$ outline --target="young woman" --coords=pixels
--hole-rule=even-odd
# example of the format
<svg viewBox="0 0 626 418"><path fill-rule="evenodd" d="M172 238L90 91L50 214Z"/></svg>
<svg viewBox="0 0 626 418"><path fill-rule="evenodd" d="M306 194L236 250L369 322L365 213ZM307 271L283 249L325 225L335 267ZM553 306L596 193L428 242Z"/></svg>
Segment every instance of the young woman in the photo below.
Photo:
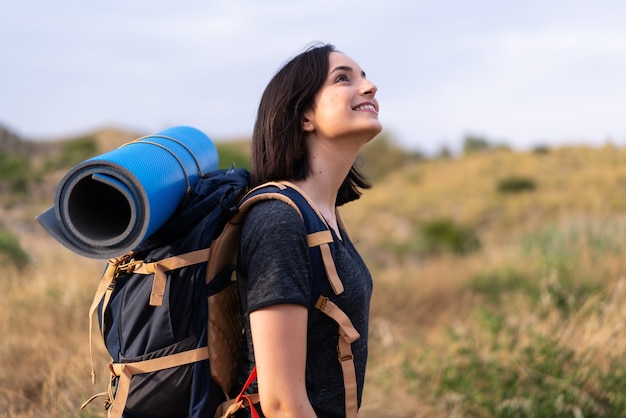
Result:
<svg viewBox="0 0 626 418"><path fill-rule="evenodd" d="M330 299L347 314L360 336L352 345L357 385L356 394L360 405L366 366L369 306L372 284L370 273L338 221L336 208L359 197L370 185L354 165L359 149L383 129L378 119L377 87L366 78L365 73L353 59L326 44L310 47L283 66L270 81L261 99L252 140L252 184L257 185L268 181L287 180L299 187L313 202L331 228L334 241L333 259L345 289L340 295L332 295ZM246 376L256 363L260 406L265 417L346 417L346 410L343 374L337 356L338 324L311 307L313 280L305 227L297 212L284 202L271 200L259 203L252 207L244 223L238 264L244 311L249 367L241 374Z"/></svg>

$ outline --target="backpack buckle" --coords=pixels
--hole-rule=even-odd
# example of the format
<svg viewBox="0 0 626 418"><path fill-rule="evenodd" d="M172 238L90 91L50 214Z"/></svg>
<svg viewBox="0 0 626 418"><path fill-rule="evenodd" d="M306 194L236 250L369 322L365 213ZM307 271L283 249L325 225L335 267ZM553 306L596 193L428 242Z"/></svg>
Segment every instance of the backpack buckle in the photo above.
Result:
<svg viewBox="0 0 626 418"><path fill-rule="evenodd" d="M341 351L341 349L338 345L337 347L338 359L340 363L343 363L345 361L352 361L354 358L352 352L350 352L346 354L342 354Z"/></svg>
<svg viewBox="0 0 626 418"><path fill-rule="evenodd" d="M329 298L324 296L320 296L317 301L314 307L323 312L324 312L327 301L328 303Z"/></svg>
<svg viewBox="0 0 626 418"><path fill-rule="evenodd" d="M128 259L128 260L117 266L117 274L125 273L129 274L133 273L134 270L138 263L137 261L136 261L132 258Z"/></svg>
<svg viewBox="0 0 626 418"><path fill-rule="evenodd" d="M122 273L132 273L138 263L133 259L134 253L130 252L120 257L111 259L108 260L109 264L115 266L115 277L118 277Z"/></svg>

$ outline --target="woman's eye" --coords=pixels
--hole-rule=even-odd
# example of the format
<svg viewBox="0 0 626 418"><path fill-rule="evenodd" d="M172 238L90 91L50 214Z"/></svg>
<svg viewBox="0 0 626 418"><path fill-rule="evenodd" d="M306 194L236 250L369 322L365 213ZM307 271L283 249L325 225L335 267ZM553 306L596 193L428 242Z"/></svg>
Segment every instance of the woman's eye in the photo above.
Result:
<svg viewBox="0 0 626 418"><path fill-rule="evenodd" d="M342 82L349 81L349 79L347 75L345 74L341 74L336 77L335 82Z"/></svg>

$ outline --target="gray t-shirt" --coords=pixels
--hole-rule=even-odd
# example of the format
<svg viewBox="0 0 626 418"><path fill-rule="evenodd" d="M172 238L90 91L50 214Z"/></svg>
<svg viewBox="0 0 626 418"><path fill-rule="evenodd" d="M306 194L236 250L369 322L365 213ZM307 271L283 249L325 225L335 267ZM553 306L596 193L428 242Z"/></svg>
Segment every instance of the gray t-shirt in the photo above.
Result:
<svg viewBox="0 0 626 418"><path fill-rule="evenodd" d="M337 347L339 337L337 323L311 306L319 295L313 295L314 289L325 288L324 293L346 313L361 336L352 346L356 371L358 402L360 406L364 380L367 356L368 322L372 282L370 273L362 259L344 232L342 241L334 235L333 256L337 270L346 290L340 295L334 295L325 276L321 279L326 283L313 285L312 273L304 223L294 209L279 200L262 201L251 208L244 223L237 268L244 315L245 337L244 351L248 361L239 380L243 382L253 367L254 359L249 324L249 313L263 307L286 303L303 305L309 307L309 321L307 338L306 385L310 402L319 417L345 417L345 396L342 370L338 360Z"/></svg>

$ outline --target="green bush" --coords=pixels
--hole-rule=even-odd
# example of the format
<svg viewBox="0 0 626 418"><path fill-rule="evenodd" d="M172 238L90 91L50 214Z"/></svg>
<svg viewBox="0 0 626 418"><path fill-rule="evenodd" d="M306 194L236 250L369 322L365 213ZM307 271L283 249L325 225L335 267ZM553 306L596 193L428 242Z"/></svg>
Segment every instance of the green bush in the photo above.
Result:
<svg viewBox="0 0 626 418"><path fill-rule="evenodd" d="M0 151L0 182L5 184L11 192L18 193L23 193L27 191L30 171L28 160L24 156L16 155L8 155Z"/></svg>
<svg viewBox="0 0 626 418"><path fill-rule="evenodd" d="M217 142L216 145L219 157L219 169L229 169L234 165L238 168L245 168L250 169L250 159L249 154L242 150L240 146L226 142Z"/></svg>
<svg viewBox="0 0 626 418"><path fill-rule="evenodd" d="M482 137L471 135L465 137L463 144L463 154L466 155L476 152L484 151L490 149L491 145L488 140Z"/></svg>
<svg viewBox="0 0 626 418"><path fill-rule="evenodd" d="M469 335L456 335L453 331L450 336L459 344L454 356L434 359L408 358L402 363L402 374L406 384L415 396L433 399L453 416L514 418L515 417L623 417L626 405L626 398L623 393L626 382L626 367L619 358L609 359L612 367L603 372L600 368L589 367L581 360L576 357L574 351L558 344L558 336L551 338L531 334L531 339L523 344L514 335L515 331L507 327L502 317L483 308L480 313L485 329L492 334L492 345L487 345Z"/></svg>
<svg viewBox="0 0 626 418"><path fill-rule="evenodd" d="M532 152L535 154L540 154L540 155L544 154L548 154L550 151L550 147L546 145L537 145L532 148Z"/></svg>
<svg viewBox="0 0 626 418"><path fill-rule="evenodd" d="M499 180L497 184L497 191L501 193L516 193L535 190L536 186L535 181L529 178L523 177L512 176Z"/></svg>
<svg viewBox="0 0 626 418"><path fill-rule="evenodd" d="M437 219L422 224L419 228L421 248L422 252L429 254L438 254L448 252L460 255L468 254L476 251L480 249L482 245L478 236L471 227L460 225L449 219Z"/></svg>
<svg viewBox="0 0 626 418"><path fill-rule="evenodd" d="M555 308L564 319L578 311L583 304L589 299L589 295L599 292L602 286L598 283L594 283L587 281L577 275L572 269L562 268L553 271L547 278L543 280L540 286L541 296L542 300L545 305L543 309Z"/></svg>
<svg viewBox="0 0 626 418"><path fill-rule="evenodd" d="M22 249L17 238L10 232L4 229L0 228L0 257L6 259L20 269L26 267L31 261L30 257L26 251Z"/></svg>
<svg viewBox="0 0 626 418"><path fill-rule="evenodd" d="M536 302L539 299L540 293L537 282L531 278L513 268L504 267L490 271L479 273L472 277L469 283L469 288L474 292L485 296L489 302L499 304L505 296L512 294L521 292L530 296L532 300Z"/></svg>
<svg viewBox="0 0 626 418"><path fill-rule="evenodd" d="M597 380L600 386L597 392L601 395L610 412L605 416L618 417L622 417L626 416L626 397L623 388L626 387L626 366L621 358L612 359L608 368L609 372L605 374L600 371L597 372Z"/></svg>
<svg viewBox="0 0 626 418"><path fill-rule="evenodd" d="M96 141L93 137L82 137L68 142L63 145L58 162L58 167L71 167L97 154L98 148Z"/></svg>

